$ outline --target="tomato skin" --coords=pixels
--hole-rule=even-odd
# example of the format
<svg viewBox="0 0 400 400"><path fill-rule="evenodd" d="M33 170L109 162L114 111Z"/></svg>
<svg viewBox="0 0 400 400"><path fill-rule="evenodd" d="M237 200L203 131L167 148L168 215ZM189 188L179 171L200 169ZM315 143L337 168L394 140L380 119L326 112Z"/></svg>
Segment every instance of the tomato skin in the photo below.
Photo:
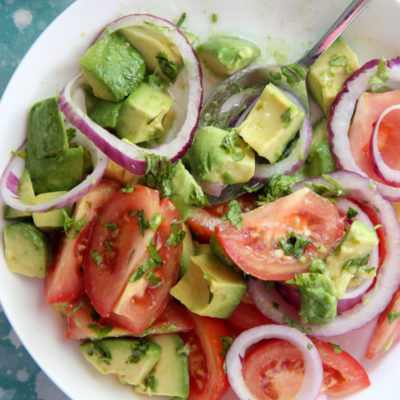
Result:
<svg viewBox="0 0 400 400"><path fill-rule="evenodd" d="M160 202L160 214L164 220L160 225L155 236L155 241L159 254L163 261L163 265L152 270L161 283L155 287L149 284L142 295L127 296L123 299L124 293L118 302L118 308L114 307L112 312L109 317L110 322L135 332L141 332L147 329L161 314L167 305L171 297L168 292L176 282L179 275L182 250L182 243L175 247L165 243L172 232L172 223L176 222L180 220L180 216L177 209L169 199L165 198ZM127 285L125 292L129 294L129 289Z"/></svg>
<svg viewBox="0 0 400 400"><path fill-rule="evenodd" d="M229 383L224 369L225 355L226 351L222 344L221 337L225 337L229 336L229 332L223 321L216 318L204 317L191 313L192 320L194 324L194 331L183 335L184 342L190 345L189 363L190 385L188 400L218 400L225 394L229 387Z"/></svg>
<svg viewBox="0 0 400 400"><path fill-rule="evenodd" d="M301 352L288 342L276 339L263 342L255 347L246 355L243 366L244 379L248 387L258 399L288 400L294 397L301 385L304 374L304 368ZM344 396L355 393L369 386L370 382L367 374L361 364L345 351L335 352L335 348L332 344L316 339L312 340L320 355L324 371L322 390L331 395Z"/></svg>
<svg viewBox="0 0 400 400"><path fill-rule="evenodd" d="M92 314L93 310L88 301L83 307L78 301L68 304L67 311L67 325L66 338L74 340L94 340L98 338L94 329L89 326L93 324L103 328L110 324L106 319L94 320ZM160 334L169 333L188 332L193 329L193 323L186 308L171 300L161 315L151 326L151 334ZM113 337L126 336L142 336L143 332L138 334L117 326L114 326L107 336Z"/></svg>
<svg viewBox="0 0 400 400"><path fill-rule="evenodd" d="M64 237L60 244L60 248L55 261L50 267L45 279L45 287L44 285L45 296L48 303L72 302L81 298L84 294L84 284L81 270L83 253L87 243L90 226L94 219L98 209L115 193L120 189L120 185L113 181L104 178L99 184L77 202L74 214L74 219L79 220L86 215L87 221L85 225L75 238Z"/></svg>
<svg viewBox="0 0 400 400"><path fill-rule="evenodd" d="M187 222L197 240L201 243L208 243L215 230L215 227L221 223L221 217L228 212L228 206L229 202L225 202L220 204L205 207L197 211L192 217L187 220ZM256 207L255 197L249 194L245 194L235 199L239 202L242 212L250 211Z"/></svg>
<svg viewBox="0 0 400 400"><path fill-rule="evenodd" d="M373 359L387 351L400 341L400 319L398 318L391 323L390 323L388 315L390 313L396 314L400 312L400 287L392 298L392 299L388 306L381 314L377 322L376 328L370 341L366 352L365 357L369 359Z"/></svg>
<svg viewBox="0 0 400 400"><path fill-rule="evenodd" d="M318 195L306 188L305 188L270 203L265 204L243 215L243 227L240 231L227 220L215 228L216 240L237 266L252 276L265 280L285 280L293 278L296 273L306 272L308 268L308 263L284 254L283 250L278 248L279 238L286 238L288 229L310 238L313 242L306 247L303 254L309 260L313 257L326 257L344 235L344 222L337 209L329 200Z"/></svg>
<svg viewBox="0 0 400 400"><path fill-rule="evenodd" d="M254 304L250 304L241 302L236 308L231 315L226 321L229 326L233 327L236 331L241 332L254 327L267 324L273 324L274 322L262 314L257 308Z"/></svg>
<svg viewBox="0 0 400 400"><path fill-rule="evenodd" d="M148 221L159 211L159 194L156 190L147 188L143 186L136 186L134 191L130 193L117 192L101 209L95 222L92 226L88 245L84 255L84 280L86 292L94 308L103 318L110 315L115 304L121 295L130 277L139 264L147 258L147 247L154 235L152 231L147 229L142 236L138 224L138 217L130 215L132 211L143 211ZM95 254L100 256L96 261Z"/></svg>

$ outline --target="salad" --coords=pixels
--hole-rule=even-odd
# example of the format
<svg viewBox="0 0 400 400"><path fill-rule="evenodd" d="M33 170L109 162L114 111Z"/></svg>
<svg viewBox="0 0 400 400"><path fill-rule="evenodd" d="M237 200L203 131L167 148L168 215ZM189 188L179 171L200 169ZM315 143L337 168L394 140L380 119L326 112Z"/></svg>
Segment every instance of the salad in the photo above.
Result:
<svg viewBox="0 0 400 400"><path fill-rule="evenodd" d="M3 175L1 193L8 206L6 217L14 221L5 228L5 253L11 271L45 278L45 300L58 306L68 323L67 338L81 340L81 353L101 372L114 375L140 393L180 397L222 398L230 384L240 398L295 398L315 398L320 391L344 397L370 386L364 367L330 338L359 328L380 315L376 331L368 348L367 358L375 358L396 343L398 273L393 266L398 258L399 226L390 201L396 200L396 158L390 143L396 127L396 91L388 86L397 78L398 60L376 59L359 68L354 52L340 38L308 73L308 84L318 105L330 117L315 124L313 137L306 106L281 89L280 80L294 86L305 81L297 64L272 75L263 90L232 85L245 100L230 114L217 108L219 120L202 111L201 70L228 75L256 61L260 51L251 41L227 35L191 47L191 32L184 31L184 15L172 23L154 15L136 14L110 23L79 63L84 73L66 84L59 97L39 101L30 111L27 147L17 149ZM226 186L245 185L245 196L210 207L204 192L218 198ZM134 67L136 71L131 87L98 80ZM97 70L108 58L99 59L108 51L117 57L109 71ZM275 120L266 125L264 107L275 110ZM177 93L186 97L184 111L171 105L179 102ZM150 44L163 47L153 57ZM43 129L53 138L42 141ZM253 134L259 131L266 136L261 140ZM290 378L291 386L279 383Z"/></svg>

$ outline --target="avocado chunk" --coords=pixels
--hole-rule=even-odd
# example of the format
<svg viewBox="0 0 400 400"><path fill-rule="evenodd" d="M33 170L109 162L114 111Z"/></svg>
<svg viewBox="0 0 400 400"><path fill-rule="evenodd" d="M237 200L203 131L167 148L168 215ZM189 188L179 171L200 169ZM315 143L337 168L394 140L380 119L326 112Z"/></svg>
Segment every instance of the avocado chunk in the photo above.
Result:
<svg viewBox="0 0 400 400"><path fill-rule="evenodd" d="M185 236L182 242L182 253L180 271L180 277L181 277L185 274L189 267L191 258L195 253L195 249L193 240L191 232L187 225L184 222L182 225L185 232Z"/></svg>
<svg viewBox="0 0 400 400"><path fill-rule="evenodd" d="M64 226L65 218L65 211L69 215L71 214L72 206L67 206L66 208L62 209L55 210L38 213L40 212L33 213L33 221L36 227L46 231L54 230L62 228ZM43 193L36 196L36 204L40 204L54 199L66 193L64 190L59 192L55 192Z"/></svg>
<svg viewBox="0 0 400 400"><path fill-rule="evenodd" d="M161 347L151 340L145 339L122 339L111 338L87 342L80 345L81 352L89 362L103 374L113 374L124 384L137 385L141 383L154 367L161 355Z"/></svg>
<svg viewBox="0 0 400 400"><path fill-rule="evenodd" d="M301 303L299 314L303 323L318 324L325 324L333 320L337 313L337 301L334 284L328 275L319 273L304 273L295 275L295 282L299 288Z"/></svg>
<svg viewBox="0 0 400 400"><path fill-rule="evenodd" d="M19 180L17 193L19 198L22 203L29 205L34 205L36 201L33 187L28 170L24 169ZM3 206L3 215L5 219L11 219L31 217L31 213L27 212L23 212L18 210L16 210L7 205Z"/></svg>
<svg viewBox="0 0 400 400"><path fill-rule="evenodd" d="M319 176L336 170L337 169L335 161L330 148L327 126L327 122L326 118L324 118L317 123L313 129L313 138L309 153L303 165L302 170L305 176L313 177L314 176Z"/></svg>
<svg viewBox="0 0 400 400"><path fill-rule="evenodd" d="M68 148L67 150L52 157L46 158L40 160L31 156L27 150L26 166L29 171L36 194L55 191L68 191L78 184L83 179L85 168L85 162L84 149L80 146L72 148Z"/></svg>
<svg viewBox="0 0 400 400"><path fill-rule="evenodd" d="M84 75L87 81L92 88L95 96L101 99L117 102L122 100L137 88L144 78L146 66L143 57L121 36L114 33L100 39L88 49L86 53L79 61L81 67Z"/></svg>
<svg viewBox="0 0 400 400"><path fill-rule="evenodd" d="M183 65L183 61L179 51L168 36L168 30L164 28L149 23L145 25L130 26L119 30L119 33L127 39L140 53L144 59L149 70L153 72L155 71L165 79L171 82L175 82L178 74Z"/></svg>
<svg viewBox="0 0 400 400"><path fill-rule="evenodd" d="M20 222L12 225L7 225L4 229L5 258L8 269L12 272L32 277L45 277L51 257L51 249L47 238L43 232L30 223L24 222Z"/></svg>
<svg viewBox="0 0 400 400"><path fill-rule="evenodd" d="M186 273L182 278L170 291L171 295L181 302L191 311L200 315L221 318L228 318L240 302L246 290L246 285L240 275L228 267L212 254L202 254L191 257L189 268ZM196 292L196 296L192 295Z"/></svg>
<svg viewBox="0 0 400 400"><path fill-rule="evenodd" d="M41 159L53 156L68 149L68 138L65 129L62 114L58 107L57 98L53 97L41 101L33 105L30 111L29 117L28 128L27 151L38 159Z"/></svg>
<svg viewBox="0 0 400 400"><path fill-rule="evenodd" d="M231 75L236 72L252 63L261 53L259 48L252 42L239 37L225 36L210 37L207 41L199 45L196 49L196 51L200 59L210 70L219 75Z"/></svg>
<svg viewBox="0 0 400 400"><path fill-rule="evenodd" d="M229 131L212 126L208 126L196 131L193 143L185 158L189 165L192 172L199 180L214 183L224 183L229 184L246 182L253 177L255 168L255 154L233 130Z"/></svg>
<svg viewBox="0 0 400 400"><path fill-rule="evenodd" d="M165 193L178 209L180 216L183 221L190 217L200 208L209 204L208 201L201 188L190 173L185 167L181 160L180 160L172 166L170 178L170 193Z"/></svg>
<svg viewBox="0 0 400 400"><path fill-rule="evenodd" d="M109 129L116 129L119 113L119 112L123 103L121 102L116 103L111 101L103 100L95 98L92 106L88 111L88 116L96 123L104 128Z"/></svg>
<svg viewBox="0 0 400 400"><path fill-rule="evenodd" d="M154 368L139 385L134 387L135 391L141 394L171 396L178 397L184 399L188 397L189 393L189 372L187 350L181 338L176 334L166 334L162 335L156 335L151 337L152 341L161 347L161 355Z"/></svg>
<svg viewBox="0 0 400 400"><path fill-rule="evenodd" d="M326 272L331 278L334 284L337 298L340 299L344 294L352 279L358 276L363 277L371 273L375 274L376 270L368 271L366 269L372 249L377 246L379 241L376 233L373 228L360 221L355 220L351 225L349 229L337 248L326 258Z"/></svg>
<svg viewBox="0 0 400 400"><path fill-rule="evenodd" d="M128 140L133 143L142 143L159 137L166 131L165 121L169 119L165 117L171 109L173 104L173 99L167 94L145 83L141 83L139 87L124 101L120 110L116 130L119 137Z"/></svg>
<svg viewBox="0 0 400 400"><path fill-rule="evenodd" d="M270 83L264 89L256 103L252 108L247 117L237 129L237 131L246 142L261 156L265 158L271 163L275 163L283 153L289 142L293 139L300 128L305 117L305 113L280 89L276 86Z"/></svg>
<svg viewBox="0 0 400 400"><path fill-rule="evenodd" d="M326 116L328 116L332 104L337 95L342 88L344 82L352 73L360 68L357 56L345 42L342 37L338 37L329 47L315 62L311 67L308 74L307 79L308 86L313 97Z"/></svg>

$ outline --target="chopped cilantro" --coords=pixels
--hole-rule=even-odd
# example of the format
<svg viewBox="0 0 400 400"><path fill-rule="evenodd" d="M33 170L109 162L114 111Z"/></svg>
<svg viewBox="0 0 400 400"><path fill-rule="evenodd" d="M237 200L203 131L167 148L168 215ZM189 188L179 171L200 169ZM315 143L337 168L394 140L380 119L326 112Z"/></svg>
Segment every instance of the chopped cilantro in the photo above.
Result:
<svg viewBox="0 0 400 400"><path fill-rule="evenodd" d="M242 212L240 206L240 204L235 200L231 200L228 204L228 212L220 218L223 220L228 220L235 226L240 230L241 228L242 230L242 221L243 223Z"/></svg>
<svg viewBox="0 0 400 400"><path fill-rule="evenodd" d="M20 149L22 150L12 151L11 150L11 155L20 157L21 158L26 159L26 153L24 149Z"/></svg>
<svg viewBox="0 0 400 400"><path fill-rule="evenodd" d="M317 194L322 195L327 195L336 197L337 196L344 196L348 194L349 190L345 189L342 188L341 185L330 176L326 174L323 174L322 177L329 185L317 183L306 182L305 185L310 188L314 190Z"/></svg>
<svg viewBox="0 0 400 400"><path fill-rule="evenodd" d="M400 319L400 313L398 313L388 312L387 315L390 325L391 324L397 320L399 317Z"/></svg>
<svg viewBox="0 0 400 400"><path fill-rule="evenodd" d="M346 72L350 74L352 71L347 57L345 56L332 55L329 61L329 65L332 66L337 66L344 67L346 71Z"/></svg>
<svg viewBox="0 0 400 400"><path fill-rule="evenodd" d="M92 355L96 354L99 360L105 362L106 364L110 364L110 360L112 359L112 355L110 351L101 341L96 341L96 340L91 342L87 352L89 354L87 355Z"/></svg>
<svg viewBox="0 0 400 400"><path fill-rule="evenodd" d="M128 185L126 186L122 188L121 187L121 192L125 194L131 193L134 192L135 188L131 185Z"/></svg>
<svg viewBox="0 0 400 400"><path fill-rule="evenodd" d="M137 221L137 225L138 225L142 236L144 236L145 230L150 228L150 224L145 215L144 210L136 210L132 211L133 210L129 211L129 216L134 217L132 216L137 216L138 220Z"/></svg>
<svg viewBox="0 0 400 400"><path fill-rule="evenodd" d="M158 228L160 225L162 221L162 218L160 214L159 213L155 213L152 218L149 222L149 227L151 231L155 232Z"/></svg>
<svg viewBox="0 0 400 400"><path fill-rule="evenodd" d="M61 209L64 217L64 223L63 225L65 234L70 238L76 238L86 223L87 221L87 216L85 213L79 220L75 220L75 218L74 217L70 217L65 209Z"/></svg>
<svg viewBox="0 0 400 400"><path fill-rule="evenodd" d="M167 245L172 245L170 246L176 247L183 241L186 235L186 232L179 227L179 222L173 222L172 225L172 231L166 242Z"/></svg>
<svg viewBox="0 0 400 400"><path fill-rule="evenodd" d="M145 378L145 382L146 388L150 389L153 393L154 392L157 390L157 386L158 382L157 377L154 375L149 375Z"/></svg>
<svg viewBox="0 0 400 400"><path fill-rule="evenodd" d="M282 76L281 73L272 71L269 72L269 77L272 82L278 82L282 80Z"/></svg>
<svg viewBox="0 0 400 400"><path fill-rule="evenodd" d="M112 330L113 329L113 325L111 325L111 324L104 327L102 327L96 324L88 324L87 326L88 328L93 330L96 334L96 338L99 339L101 339L108 335Z"/></svg>
<svg viewBox="0 0 400 400"><path fill-rule="evenodd" d="M112 248L110 242L106 239L104 239L104 243L107 248L110 254L111 252L112 254Z"/></svg>
<svg viewBox="0 0 400 400"><path fill-rule="evenodd" d="M223 349L220 352L222 356L226 356L226 354L229 349L229 348L233 342L233 338L229 336L221 336L220 338Z"/></svg>
<svg viewBox="0 0 400 400"><path fill-rule="evenodd" d="M356 217L358 215L358 211L354 209L351 207L349 207L347 212L346 214L346 218L349 219Z"/></svg>
<svg viewBox="0 0 400 400"><path fill-rule="evenodd" d="M286 325L297 329L303 333L307 334L312 332L312 329L310 328L305 328L300 324L292 320L288 315L284 314L283 317L283 323Z"/></svg>
<svg viewBox="0 0 400 400"><path fill-rule="evenodd" d="M111 222L104 222L101 217L99 217L99 221L101 225L105 227L109 230L111 231L115 231L118 227L117 223Z"/></svg>
<svg viewBox="0 0 400 400"><path fill-rule="evenodd" d="M342 271L344 270L348 270L353 273L355 273L359 267L361 267L367 265L369 260L370 254L367 254L364 256L356 258L352 258L348 260L344 263L342 267Z"/></svg>
<svg viewBox="0 0 400 400"><path fill-rule="evenodd" d="M161 266L163 262L162 259L157 250L153 238L147 247L150 255L150 258L146 260L142 263L139 266L134 272L129 279L129 281L133 282L138 280L148 271L157 267ZM149 274L150 279L154 278ZM146 277L147 279L147 274Z"/></svg>
<svg viewBox="0 0 400 400"><path fill-rule="evenodd" d="M369 83L370 85L375 86L379 86L385 84L389 78L389 71L387 67L387 62L385 58L380 58L376 74L370 78Z"/></svg>
<svg viewBox="0 0 400 400"><path fill-rule="evenodd" d="M176 23L177 28L178 27L181 27L187 16L186 12L183 12L180 17Z"/></svg>
<svg viewBox="0 0 400 400"><path fill-rule="evenodd" d="M145 356L150 347L149 341L145 340L140 340L137 342L132 344L131 347L131 354L126 361L126 364L137 363Z"/></svg>
<svg viewBox="0 0 400 400"><path fill-rule="evenodd" d="M90 254L92 259L95 263L96 265L100 265L101 264L103 260L103 256L99 253L97 249L93 249Z"/></svg>
<svg viewBox="0 0 400 400"><path fill-rule="evenodd" d="M214 24L215 23L218 21L218 17L216 13L212 13L211 16L211 20Z"/></svg>
<svg viewBox="0 0 400 400"><path fill-rule="evenodd" d="M148 271L145 277L153 286L159 286L161 282L152 271Z"/></svg>
<svg viewBox="0 0 400 400"><path fill-rule="evenodd" d="M341 353L342 351L341 347L338 345L330 342L329 344L333 347L335 353Z"/></svg>
<svg viewBox="0 0 400 400"><path fill-rule="evenodd" d="M303 254L304 250L308 245L312 243L312 240L289 229L287 231L287 238L280 237L278 244L278 248L280 248L284 251L285 255L289 255L295 257L293 258L299 259Z"/></svg>
<svg viewBox="0 0 400 400"><path fill-rule="evenodd" d="M292 189L291 188L294 183L298 181L298 178L290 176L284 175L273 175L268 182L264 187L258 197L257 204L260 205L271 202L281 197L283 197L292 193Z"/></svg>
<svg viewBox="0 0 400 400"><path fill-rule="evenodd" d="M161 53L156 56L156 57L161 70L166 77L172 82L175 82L176 79L180 69L180 66L176 63L171 60L169 60L168 55L165 53Z"/></svg>
<svg viewBox="0 0 400 400"><path fill-rule="evenodd" d="M283 126L285 127L285 128L289 126L292 120L291 109L291 107L290 107L279 116L284 124Z"/></svg>
<svg viewBox="0 0 400 400"><path fill-rule="evenodd" d="M312 343L308 343L307 345L307 349L310 350L314 347Z"/></svg>

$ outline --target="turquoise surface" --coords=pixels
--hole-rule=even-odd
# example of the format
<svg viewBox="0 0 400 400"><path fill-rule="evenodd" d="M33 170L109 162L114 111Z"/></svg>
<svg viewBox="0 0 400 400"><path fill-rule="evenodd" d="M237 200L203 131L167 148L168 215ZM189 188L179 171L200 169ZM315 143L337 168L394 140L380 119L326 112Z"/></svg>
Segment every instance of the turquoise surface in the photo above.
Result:
<svg viewBox="0 0 400 400"><path fill-rule="evenodd" d="M73 0L0 0L0 98L13 73L26 52L35 40L54 18L73 2ZM0 306L0 400L69 400L66 396L52 383L34 362L22 345L8 322L6 317Z"/></svg>

